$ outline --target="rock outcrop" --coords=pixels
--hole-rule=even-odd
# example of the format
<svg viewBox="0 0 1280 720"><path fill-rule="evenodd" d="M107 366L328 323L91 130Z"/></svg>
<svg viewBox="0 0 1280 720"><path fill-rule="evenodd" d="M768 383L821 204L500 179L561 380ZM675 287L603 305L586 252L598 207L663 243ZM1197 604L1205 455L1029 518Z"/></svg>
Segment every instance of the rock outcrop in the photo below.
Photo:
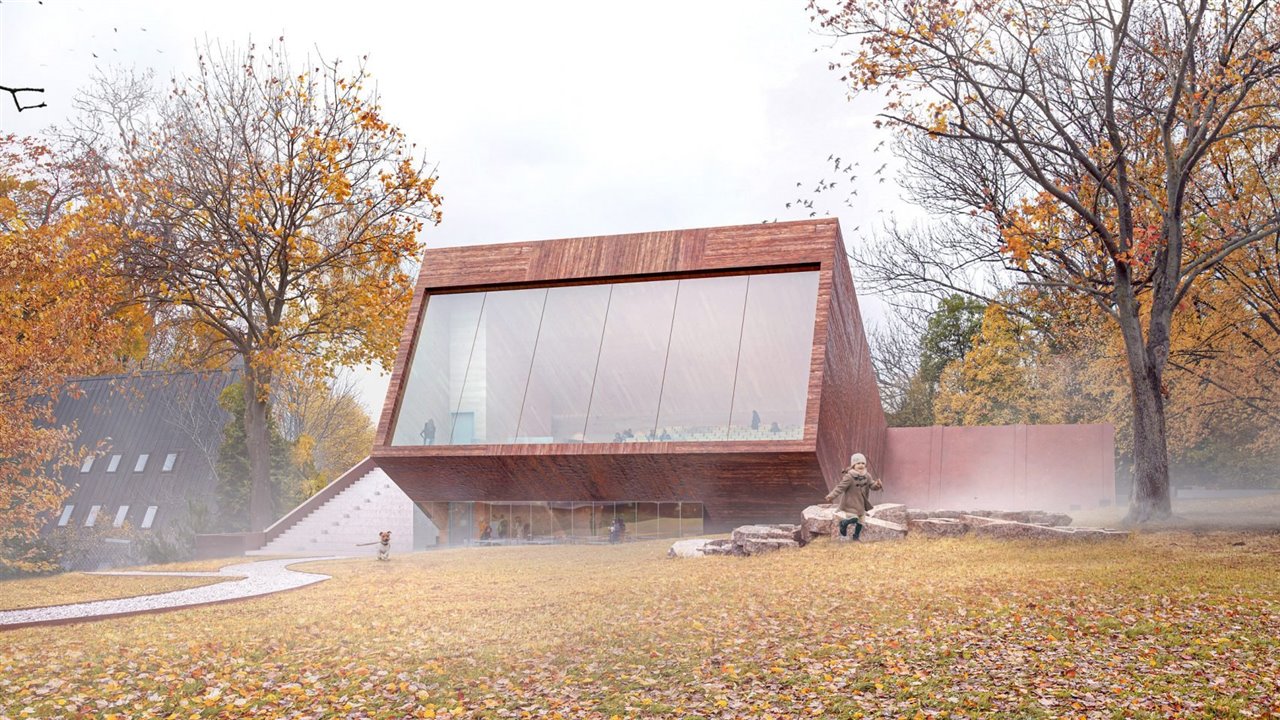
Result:
<svg viewBox="0 0 1280 720"><path fill-rule="evenodd" d="M878 542L904 539L911 534L932 538L947 538L968 536L1021 540L1102 541L1128 538L1130 532L1103 528L1070 527L1071 517L1064 514L1032 510L1024 511L978 510L971 511L943 510L923 511L892 503L875 506L863 519L863 528L859 540L863 542ZM808 506L801 512L801 524L757 525L741 526L733 531L730 538L713 540L697 539L677 541L668 552L668 557L702 557L712 555L748 556L802 547L815 538L825 536L844 543L852 539L838 535L840 519L836 514L835 505Z"/></svg>

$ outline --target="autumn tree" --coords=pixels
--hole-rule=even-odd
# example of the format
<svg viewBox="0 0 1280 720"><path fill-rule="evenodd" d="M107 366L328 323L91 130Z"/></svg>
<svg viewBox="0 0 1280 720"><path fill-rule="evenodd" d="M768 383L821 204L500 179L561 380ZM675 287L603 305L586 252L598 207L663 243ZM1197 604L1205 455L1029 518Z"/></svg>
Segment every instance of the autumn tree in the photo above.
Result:
<svg viewBox="0 0 1280 720"><path fill-rule="evenodd" d="M114 312L123 290L109 269L115 238L93 209L83 204L73 173L57 155L35 141L0 137L0 573L43 569L32 554L32 541L71 489L61 484L61 470L81 461L74 427L56 425L52 410L60 392L75 392L64 385L68 378L114 368L129 335L127 318Z"/></svg>
<svg viewBox="0 0 1280 720"><path fill-rule="evenodd" d="M1263 1L1071 0L1050 3L1031 0L850 1L831 8L813 0L813 17L827 32L859 39L839 66L856 90L876 90L888 96L883 121L898 128L907 165L907 184L919 201L946 219L933 229L891 233L882 247L890 256L904 248L929 262L906 267L916 282L949 282L945 269L996 264L1042 290L1087 296L1116 324L1122 337L1132 408L1135 474L1129 519L1141 522L1170 513L1165 380L1173 321L1197 281L1237 251L1280 231L1277 89L1280 67L1280 6Z"/></svg>
<svg viewBox="0 0 1280 720"><path fill-rule="evenodd" d="M359 400L356 385L349 375L340 375L329 381L285 376L277 383L273 401L273 414L283 437L291 444L290 486L299 500L309 497L367 457L372 449L375 427Z"/></svg>
<svg viewBox="0 0 1280 720"><path fill-rule="evenodd" d="M117 221L126 240L119 267L139 286L139 300L168 313L168 319L184 330L174 348L191 363L236 356L244 361L245 425L252 478L249 508L252 529L263 529L272 519L268 419L273 382L283 374L323 378L338 367L374 362L390 367L411 294L409 268L421 255L418 233L425 222L438 222L440 200L434 177L399 130L384 118L363 65L346 74L337 63L308 62L298 69L279 42L259 51L204 46L196 73L175 79L170 93L152 103L137 79L115 78L82 97L83 125L98 131L79 135L101 164L97 177L121 209Z"/></svg>
<svg viewBox="0 0 1280 720"><path fill-rule="evenodd" d="M934 403L943 369L950 363L962 359L971 346L973 337L978 333L986 305L975 298L953 292L939 299L935 307L927 313L917 308L899 308L898 319L888 332L872 331L869 341L883 395L885 382L893 392L884 399L890 426L927 426L935 424Z"/></svg>

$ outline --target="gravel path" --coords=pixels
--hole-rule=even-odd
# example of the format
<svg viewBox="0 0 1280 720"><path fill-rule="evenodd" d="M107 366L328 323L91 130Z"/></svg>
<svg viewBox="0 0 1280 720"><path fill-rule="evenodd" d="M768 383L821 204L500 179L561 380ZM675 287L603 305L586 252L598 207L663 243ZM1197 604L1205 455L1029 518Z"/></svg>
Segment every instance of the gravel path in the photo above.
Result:
<svg viewBox="0 0 1280 720"><path fill-rule="evenodd" d="M18 610L0 611L0 630L37 625L87 621L244 599L302 587L329 579L328 575L290 570L287 566L304 562L339 559L344 556L328 556L281 559L243 563L226 566L216 572L152 572L130 571L90 573L112 575L142 575L243 578L237 581L230 581L176 591L133 597Z"/></svg>

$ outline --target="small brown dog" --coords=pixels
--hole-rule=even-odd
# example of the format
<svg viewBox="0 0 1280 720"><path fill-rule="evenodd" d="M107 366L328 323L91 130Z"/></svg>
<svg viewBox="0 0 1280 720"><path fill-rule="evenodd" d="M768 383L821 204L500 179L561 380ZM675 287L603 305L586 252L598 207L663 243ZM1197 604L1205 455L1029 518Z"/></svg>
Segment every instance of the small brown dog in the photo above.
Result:
<svg viewBox="0 0 1280 720"><path fill-rule="evenodd" d="M379 533L380 540L378 546L377 560L389 560L391 533L391 531L383 531Z"/></svg>

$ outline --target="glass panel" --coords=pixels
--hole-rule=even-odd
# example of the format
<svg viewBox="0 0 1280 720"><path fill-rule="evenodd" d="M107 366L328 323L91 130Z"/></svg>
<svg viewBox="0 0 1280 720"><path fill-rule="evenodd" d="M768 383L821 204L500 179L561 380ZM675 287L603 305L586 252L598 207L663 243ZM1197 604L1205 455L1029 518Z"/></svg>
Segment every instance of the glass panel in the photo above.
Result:
<svg viewBox="0 0 1280 720"><path fill-rule="evenodd" d="M141 472L145 470L146 465L149 458L149 454L140 454L135 464L134 472Z"/></svg>
<svg viewBox="0 0 1280 720"><path fill-rule="evenodd" d="M81 473L88 473L91 469L94 462L94 456L90 455L85 457L82 463L80 470Z"/></svg>
<svg viewBox="0 0 1280 720"><path fill-rule="evenodd" d="M417 445L450 444L453 421L463 389L485 297L484 292L430 296L410 365L392 443L396 445Z"/></svg>
<svg viewBox="0 0 1280 720"><path fill-rule="evenodd" d="M140 526L143 529L148 529L152 527L158 510L158 506L149 506L145 512L144 518Z"/></svg>
<svg viewBox="0 0 1280 720"><path fill-rule="evenodd" d="M747 276L680 280L659 413L658 431L676 441L725 440L727 433L747 286Z"/></svg>
<svg viewBox="0 0 1280 720"><path fill-rule="evenodd" d="M818 281L818 272L750 275L734 396L732 421L729 440L762 440L803 439Z"/></svg>
<svg viewBox="0 0 1280 720"><path fill-rule="evenodd" d="M453 444L508 444L516 442L516 430L548 289L489 292L480 319L469 366L458 406L458 419L452 436Z"/></svg>
<svg viewBox="0 0 1280 720"><path fill-rule="evenodd" d="M97 516L100 510L101 506L97 505L93 505L90 509L84 524L85 527L93 527L95 524Z"/></svg>
<svg viewBox="0 0 1280 720"><path fill-rule="evenodd" d="M678 280L615 284L610 298L586 434L586 442L644 441L657 440L655 426Z"/></svg>
<svg viewBox="0 0 1280 720"><path fill-rule="evenodd" d="M107 470L108 473L113 473L117 471L122 455L116 454L111 456Z"/></svg>
<svg viewBox="0 0 1280 720"><path fill-rule="evenodd" d="M681 536L699 535L703 534L703 520L704 508L702 503L698 502L683 502L681 505L681 513L682 521Z"/></svg>
<svg viewBox="0 0 1280 720"><path fill-rule="evenodd" d="M582 442L605 316L609 300L610 286L586 285L580 286L549 288L541 326L520 418L516 443Z"/></svg>
<svg viewBox="0 0 1280 720"><path fill-rule="evenodd" d="M122 527L125 521L129 508L127 504L119 508L113 522L113 527L118 528Z"/></svg>
<svg viewBox="0 0 1280 720"><path fill-rule="evenodd" d="M170 453L166 455L162 468L162 472L171 472L174 468L177 457L177 453Z"/></svg>
<svg viewBox="0 0 1280 720"><path fill-rule="evenodd" d="M636 519L630 534L633 539L649 539L661 537L658 508L658 504L653 502L638 502L636 506Z"/></svg>
<svg viewBox="0 0 1280 720"><path fill-rule="evenodd" d="M665 502L659 504L659 532L661 537L679 537L681 533L680 512L680 507L679 503L669 503Z"/></svg>
<svg viewBox="0 0 1280 720"><path fill-rule="evenodd" d="M65 505L62 512L57 524L59 528L67 525L74 510L75 505Z"/></svg>
<svg viewBox="0 0 1280 720"><path fill-rule="evenodd" d="M473 510L476 517L475 527L480 528L479 517L481 513L480 509L473 507L472 503L464 502L449 502L448 507L448 536L450 545L467 545L475 539L472 535L473 519ZM481 505L479 502L474 505Z"/></svg>

